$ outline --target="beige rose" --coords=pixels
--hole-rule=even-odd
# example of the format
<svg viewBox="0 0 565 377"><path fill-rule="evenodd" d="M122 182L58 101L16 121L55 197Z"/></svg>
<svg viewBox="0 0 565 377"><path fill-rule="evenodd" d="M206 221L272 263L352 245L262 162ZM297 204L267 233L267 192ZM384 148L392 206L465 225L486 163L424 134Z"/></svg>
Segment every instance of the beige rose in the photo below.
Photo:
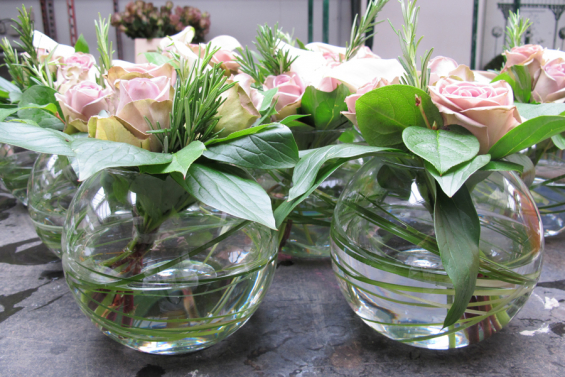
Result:
<svg viewBox="0 0 565 377"><path fill-rule="evenodd" d="M559 58L549 62L544 66L532 92L533 98L537 101L543 103L556 102L561 103L565 102L565 59Z"/></svg>
<svg viewBox="0 0 565 377"><path fill-rule="evenodd" d="M521 123L521 119L513 101L513 93L509 84L504 81L499 81L489 84L474 82L466 82L448 78L438 80L435 86L429 86L431 98L442 114L445 125L457 124L463 126L476 136L480 143L480 154L486 154L493 145L512 128Z"/></svg>
<svg viewBox="0 0 565 377"><path fill-rule="evenodd" d="M541 73L541 67L544 63L544 48L538 45L533 45L529 44L523 46L515 47L510 50L503 53L505 55L507 60L502 72L507 72L513 65L519 65L527 67L531 76L533 82L535 82Z"/></svg>
<svg viewBox="0 0 565 377"><path fill-rule="evenodd" d="M83 81L95 82L97 70L94 55L77 52L65 58L62 57L58 59L57 78L55 85L59 93L64 94L72 87Z"/></svg>
<svg viewBox="0 0 565 377"><path fill-rule="evenodd" d="M114 88L116 80L123 80L121 81L130 80L136 78L152 78L164 76L170 79L173 86L176 80L176 70L168 63L159 66L150 63L140 64L135 64L119 60L114 60L113 65L109 70L107 76L107 82Z"/></svg>
<svg viewBox="0 0 565 377"><path fill-rule="evenodd" d="M430 60L428 66L430 70L430 77L429 84L433 85L441 78L448 77L461 80L462 81L476 81L473 73L467 65L460 65L453 59L441 56L439 56Z"/></svg>
<svg viewBox="0 0 565 377"><path fill-rule="evenodd" d="M96 116L90 118L87 129L90 137L98 139L125 143L139 147L147 150L151 150L151 138L146 134L139 131L126 122L114 116L105 118Z"/></svg>

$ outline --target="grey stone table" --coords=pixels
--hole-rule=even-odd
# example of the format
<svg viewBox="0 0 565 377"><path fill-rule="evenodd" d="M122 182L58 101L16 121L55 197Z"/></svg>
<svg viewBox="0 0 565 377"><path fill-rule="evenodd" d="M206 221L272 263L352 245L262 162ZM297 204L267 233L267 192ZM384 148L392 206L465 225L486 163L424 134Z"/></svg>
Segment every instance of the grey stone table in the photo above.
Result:
<svg viewBox="0 0 565 377"><path fill-rule="evenodd" d="M248 323L232 336L213 347L196 353L178 356L155 356L134 351L116 343L100 333L80 311L71 296L64 280L61 264L39 241L25 209L6 193L0 192L0 376L124 376L139 377L270 376L565 376L565 239L547 241L547 252L540 284L525 307L507 328L489 339L471 347L443 352L419 349L394 342L374 332L353 313L339 291L329 261L287 261L279 263L275 279L263 303Z"/></svg>

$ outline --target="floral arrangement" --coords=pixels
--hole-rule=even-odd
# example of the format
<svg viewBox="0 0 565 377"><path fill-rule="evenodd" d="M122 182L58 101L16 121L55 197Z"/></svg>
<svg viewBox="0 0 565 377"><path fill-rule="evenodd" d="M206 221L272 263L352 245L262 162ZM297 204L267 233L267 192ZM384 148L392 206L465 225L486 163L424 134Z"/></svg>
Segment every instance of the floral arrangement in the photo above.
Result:
<svg viewBox="0 0 565 377"><path fill-rule="evenodd" d="M431 58L433 50L426 51L418 64L417 58L419 42L416 31L419 9L414 1L401 1L404 20L402 29L397 30L403 56L397 59L382 59L363 46L367 30L376 26L375 19L388 0L372 0L360 22L353 27L350 41L345 48L319 43L293 46L277 27L260 26L255 43L256 55L229 36L218 37L206 44L193 44L183 31L162 41L160 53L147 53L148 64L139 65L112 60L112 48L108 40L108 21L96 22L100 59L97 63L82 42L74 48L57 44L31 28L24 9L21 16L23 44L28 55L21 59L13 54L7 62L16 85L2 81L0 95L7 103L0 114L0 141L42 153L69 156L81 182L108 168L123 168L177 182L191 198L238 218L278 230L281 239L286 219L298 205L312 195L327 178L349 160L387 153L414 161L420 170L417 179L427 209L433 219L434 239L404 224L397 224L384 217L370 218L439 257L455 292L442 327L454 326L464 316L480 276L507 285L525 278L486 260L480 248L481 224L470 191L485 173L500 171L524 172L529 167L515 153L551 142L558 148L565 147L561 132L565 132L563 62L562 53L533 46L510 46L506 65L500 75L476 72L446 57ZM141 234L150 234L172 213L183 211L192 201L180 201L170 208L150 196L137 196L137 210L145 214L143 223L136 226ZM286 200L273 203L265 190L247 174L247 169L279 173L293 181ZM337 137L324 135L302 140L299 130L329 131L353 127L367 144L335 143ZM517 15L509 27L509 36L518 42L526 27ZM144 246L135 237L123 252L134 265L138 262L130 251L143 252ZM137 11L128 5L130 16L144 12L136 2Z"/></svg>
<svg viewBox="0 0 565 377"><path fill-rule="evenodd" d="M144 38L148 39L165 37L175 34L190 26L194 28L195 34L194 42L198 43L203 42L210 28L210 14L206 12L202 13L199 9L191 6L175 7L171 1L167 1L165 5L158 8L152 4L154 3L139 0L132 1L127 4L124 12L116 12L112 17L111 24L132 39L139 38Z"/></svg>

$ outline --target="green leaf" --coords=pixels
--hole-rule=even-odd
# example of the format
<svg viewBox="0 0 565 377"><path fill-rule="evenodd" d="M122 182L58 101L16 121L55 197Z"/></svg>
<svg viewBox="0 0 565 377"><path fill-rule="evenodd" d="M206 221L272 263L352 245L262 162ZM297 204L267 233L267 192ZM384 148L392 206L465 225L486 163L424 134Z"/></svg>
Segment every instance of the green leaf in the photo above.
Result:
<svg viewBox="0 0 565 377"><path fill-rule="evenodd" d="M492 159L500 159L504 157L515 153L527 148L553 136L565 131L565 117L559 116L541 116L530 120L519 125L512 129L501 138L490 148L489 153Z"/></svg>
<svg viewBox="0 0 565 377"><path fill-rule="evenodd" d="M61 132L49 129L40 128L36 126L23 123L9 122L0 122L0 143L4 143L35 151L40 153L70 156L74 156L74 153L70 145L71 137Z"/></svg>
<svg viewBox="0 0 565 377"><path fill-rule="evenodd" d="M7 80L2 77L0 77L0 88L5 91L9 93L12 92L17 92L21 93L21 90L14 84Z"/></svg>
<svg viewBox="0 0 565 377"><path fill-rule="evenodd" d="M345 130L338 139L339 142L344 143L353 143L358 135L358 133L353 129L347 129L349 130Z"/></svg>
<svg viewBox="0 0 565 377"><path fill-rule="evenodd" d="M90 53L88 42L87 42L82 33L81 33L77 40L77 41L74 47L75 51L75 52L79 52L86 53L86 54Z"/></svg>
<svg viewBox="0 0 565 377"><path fill-rule="evenodd" d="M443 326L447 327L452 325L458 321L464 313L474 292L479 268L479 256L480 222L473 201L467 189L464 185L451 199L438 189L434 212L434 227L443 266L453 284L455 295L452 305L447 314Z"/></svg>
<svg viewBox="0 0 565 377"><path fill-rule="evenodd" d="M486 171L512 171L523 172L524 168L522 165L515 163L503 161L490 161L479 170Z"/></svg>
<svg viewBox="0 0 565 377"><path fill-rule="evenodd" d="M348 160L344 158L322 168L319 172L310 188L303 194L299 197L289 201L285 201L274 211L274 215L276 222L276 226L278 229L283 222L284 222L287 217L293 210L297 206L312 194L317 188L320 185L334 172Z"/></svg>
<svg viewBox="0 0 565 377"><path fill-rule="evenodd" d="M0 122L4 121L7 117L21 110L34 108L39 109L44 109L50 112L55 113L57 112L57 109L55 105L51 103L44 105L29 105L24 107L12 108L6 109L0 108Z"/></svg>
<svg viewBox="0 0 565 377"><path fill-rule="evenodd" d="M376 89L360 97L356 103L356 113L359 129L369 145L378 146L394 146L402 143L402 131L411 126L427 127L420 110L416 105L415 96L421 97L421 105L431 125L435 122L440 129L443 125L443 120L441 115L428 94L414 87L403 85L391 85Z"/></svg>
<svg viewBox="0 0 565 377"><path fill-rule="evenodd" d="M532 86L532 79L530 74L528 68L524 66L515 65L510 68L509 71L502 73L496 77L491 81L492 83L503 80L507 82L513 89L514 97L517 102L525 103L529 103L531 98Z"/></svg>
<svg viewBox="0 0 565 377"><path fill-rule="evenodd" d="M274 96L278 93L278 88L274 88L269 90L262 92L261 93L264 97L261 105L259 111L262 113L266 111L271 107L273 100Z"/></svg>
<svg viewBox="0 0 565 377"><path fill-rule="evenodd" d="M299 49L309 51L308 49L302 41L297 38L296 41L297 45L298 43Z"/></svg>
<svg viewBox="0 0 565 377"><path fill-rule="evenodd" d="M262 129L261 131L218 144L212 145L204 152L204 156L210 159L227 163L246 168L265 169L274 169L291 168L295 166L299 159L298 149L292 133L288 127L276 123Z"/></svg>
<svg viewBox="0 0 565 377"><path fill-rule="evenodd" d="M213 139L206 142L205 144L207 147L211 145L227 142L238 138L257 133L261 131L265 128L275 123L269 124L264 124L234 132L223 138Z"/></svg>
<svg viewBox="0 0 565 377"><path fill-rule="evenodd" d="M64 123L60 119L48 112L44 110L36 108L28 108L27 106L22 110L18 111L18 117L25 119L31 120L39 126L43 128L47 128L57 130L64 130Z"/></svg>
<svg viewBox="0 0 565 377"><path fill-rule="evenodd" d="M534 164L531 159L527 155L519 153L515 153L506 157L504 163L509 164L517 165L517 168L520 168L520 177L527 187L530 187L533 183L535 179L536 173Z"/></svg>
<svg viewBox="0 0 565 377"><path fill-rule="evenodd" d="M149 63L154 64L160 66L171 62L171 59L164 55L156 52L145 52L144 55L146 59Z"/></svg>
<svg viewBox="0 0 565 377"><path fill-rule="evenodd" d="M321 167L326 162L332 159L339 158L343 158L347 159L354 158L385 151L392 151L392 148L366 146L351 144L341 144L337 145L332 145L308 151L300 160L296 165L293 175L293 186L289 193L289 201L298 197L308 191L315 182Z"/></svg>
<svg viewBox="0 0 565 377"><path fill-rule="evenodd" d="M442 176L445 173L451 168L475 157L479 151L480 147L478 139L470 132L461 126L455 125L451 125L448 130L439 129L435 130L415 126L406 128L402 134L403 141L408 149L425 160L431 163Z"/></svg>
<svg viewBox="0 0 565 377"><path fill-rule="evenodd" d="M50 103L57 104L54 94L58 92L54 89L46 86L39 85L35 85L25 91L22 95L19 106L23 107L27 106L31 104L41 105L45 105Z"/></svg>
<svg viewBox="0 0 565 377"><path fill-rule="evenodd" d="M553 135L551 138L555 146L561 150L565 149L565 135L564 137L562 133L556 135Z"/></svg>
<svg viewBox="0 0 565 377"><path fill-rule="evenodd" d="M539 116L546 115L564 115L565 111L565 104L563 103L532 104L524 103L515 103L519 113L522 118L529 119L535 118Z"/></svg>
<svg viewBox="0 0 565 377"><path fill-rule="evenodd" d="M202 142L198 141L192 141L189 145L172 155L172 160L170 163L161 165L152 165L139 167L141 171L150 174L163 174L175 172L180 172L185 178L189 168L194 161L201 157L206 148Z"/></svg>
<svg viewBox="0 0 565 377"><path fill-rule="evenodd" d="M311 114L297 114L289 116L288 116L279 122L280 123L287 126L294 124L304 124L299 122L294 122L298 119L306 117L310 115Z"/></svg>
<svg viewBox="0 0 565 377"><path fill-rule="evenodd" d="M299 114L309 114L303 121L319 130L330 130L338 128L349 121L340 113L347 110L345 99L350 93L345 85L340 84L333 92L326 92L316 89L312 86L307 87L302 97L301 106L298 110Z"/></svg>
<svg viewBox="0 0 565 377"><path fill-rule="evenodd" d="M79 179L81 182L97 172L106 168L117 167L132 167L148 165L155 165L166 164L172 161L172 155L168 154L151 152L141 148L125 143L87 138L78 138L72 141L71 148L75 152L79 169Z"/></svg>
<svg viewBox="0 0 565 377"><path fill-rule="evenodd" d="M269 196L261 186L252 179L242 177L240 169L218 164L201 164L195 163L190 166L185 180L180 174L173 174L173 178L191 194L203 203L237 217L257 222L275 230L275 222Z"/></svg>
<svg viewBox="0 0 565 377"><path fill-rule="evenodd" d="M479 155L469 161L460 164L450 169L442 175L440 175L433 165L426 161L425 162L426 169L437 181L445 194L449 197L453 197L464 184L470 176L483 167L490 161L490 155Z"/></svg>

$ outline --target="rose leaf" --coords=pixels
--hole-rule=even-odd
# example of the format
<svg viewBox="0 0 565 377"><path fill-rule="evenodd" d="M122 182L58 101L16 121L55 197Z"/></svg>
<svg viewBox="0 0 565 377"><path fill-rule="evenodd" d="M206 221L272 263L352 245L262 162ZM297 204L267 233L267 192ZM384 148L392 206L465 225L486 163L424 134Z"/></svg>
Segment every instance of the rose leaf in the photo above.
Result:
<svg viewBox="0 0 565 377"><path fill-rule="evenodd" d="M425 162L426 168L439 184L445 194L449 197L453 197L464 184L470 176L483 167L490 161L490 155L479 155L469 161L460 164L450 169L442 175L440 175L433 165L426 161Z"/></svg>
<svg viewBox="0 0 565 377"><path fill-rule="evenodd" d="M334 91L330 92L326 92L316 89L312 86L307 87L302 97L301 106L297 113L307 115L304 119L304 123L313 126L318 130L330 130L337 129L349 121L340 113L347 110L347 106L344 99L350 94L349 89L344 85L340 83Z"/></svg>
<svg viewBox="0 0 565 377"><path fill-rule="evenodd" d="M198 141L192 141L189 145L172 155L172 160L169 164L141 166L140 171L150 174L163 174L175 172L180 172L185 178L189 168L194 161L201 157L206 148L202 142Z"/></svg>

